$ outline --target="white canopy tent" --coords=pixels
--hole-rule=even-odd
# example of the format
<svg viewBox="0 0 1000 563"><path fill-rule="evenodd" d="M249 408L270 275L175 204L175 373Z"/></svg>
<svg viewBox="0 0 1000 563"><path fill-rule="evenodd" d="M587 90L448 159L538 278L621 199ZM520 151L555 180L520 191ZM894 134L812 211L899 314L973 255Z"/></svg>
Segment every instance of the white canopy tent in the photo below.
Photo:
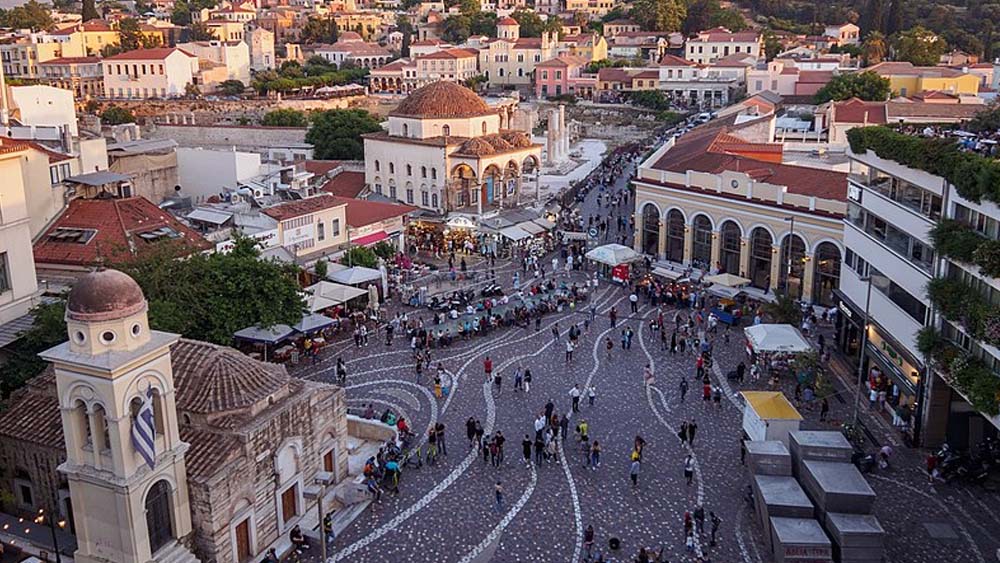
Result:
<svg viewBox="0 0 1000 563"><path fill-rule="evenodd" d="M655 267L652 272L653 275L665 278L665 279L673 281L677 280L683 277L684 272L665 268L663 267Z"/></svg>
<svg viewBox="0 0 1000 563"><path fill-rule="evenodd" d="M304 289L307 293L306 300L309 310L314 313L333 306L340 305L353 298L364 295L368 292L362 289L345 285L325 281L321 281Z"/></svg>
<svg viewBox="0 0 1000 563"><path fill-rule="evenodd" d="M376 280L381 280L383 274L378 270L360 266L357 266L336 272L328 276L332 281L348 285L355 285Z"/></svg>
<svg viewBox="0 0 1000 563"><path fill-rule="evenodd" d="M707 276L702 279L702 281L732 288L736 288L744 286L750 283L752 280L743 277L728 273L720 274Z"/></svg>
<svg viewBox="0 0 1000 563"><path fill-rule="evenodd" d="M812 346L808 342L796 328L788 324L759 324L744 329L749 344L754 351L760 353L772 352L787 353L802 353L812 350Z"/></svg>
<svg viewBox="0 0 1000 563"><path fill-rule="evenodd" d="M642 256L630 248L616 243L612 243L601 246L589 251L584 255L590 260L613 267L622 264L634 262L641 259Z"/></svg>
<svg viewBox="0 0 1000 563"><path fill-rule="evenodd" d="M292 326L294 330L300 333L305 334L313 332L334 324L334 320L323 315L313 313L302 316L304 317L299 322Z"/></svg>
<svg viewBox="0 0 1000 563"><path fill-rule="evenodd" d="M531 234L515 224L514 226L510 226L500 229L500 233L507 238L516 242L532 236Z"/></svg>

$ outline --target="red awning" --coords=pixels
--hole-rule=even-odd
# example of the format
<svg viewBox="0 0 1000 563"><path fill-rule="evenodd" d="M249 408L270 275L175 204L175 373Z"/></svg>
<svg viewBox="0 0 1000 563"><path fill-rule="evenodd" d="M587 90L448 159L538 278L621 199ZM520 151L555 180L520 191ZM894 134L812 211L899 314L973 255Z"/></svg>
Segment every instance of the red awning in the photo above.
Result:
<svg viewBox="0 0 1000 563"><path fill-rule="evenodd" d="M373 244L388 238L388 234L384 231L378 231L367 235L366 235L350 241L352 244L366 246Z"/></svg>

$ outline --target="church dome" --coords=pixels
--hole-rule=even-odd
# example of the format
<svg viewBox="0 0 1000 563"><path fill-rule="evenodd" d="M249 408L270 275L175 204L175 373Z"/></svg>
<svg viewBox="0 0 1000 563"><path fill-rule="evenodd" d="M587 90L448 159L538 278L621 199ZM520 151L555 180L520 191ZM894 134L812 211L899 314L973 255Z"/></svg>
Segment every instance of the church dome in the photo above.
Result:
<svg viewBox="0 0 1000 563"><path fill-rule="evenodd" d="M131 277L118 270L107 269L90 273L79 279L70 291L67 302L67 314L70 319L78 321L105 321L123 319L146 309L146 300L140 287Z"/></svg>
<svg viewBox="0 0 1000 563"><path fill-rule="evenodd" d="M476 93L465 87L449 81L438 81L419 88L402 101L390 115L400 117L425 118L466 118L488 115L496 113Z"/></svg>
<svg viewBox="0 0 1000 563"><path fill-rule="evenodd" d="M287 388L289 378L284 366L258 361L232 348L204 342L182 339L171 348L171 352L178 408L195 413L208 415L248 409L269 398L279 398Z"/></svg>

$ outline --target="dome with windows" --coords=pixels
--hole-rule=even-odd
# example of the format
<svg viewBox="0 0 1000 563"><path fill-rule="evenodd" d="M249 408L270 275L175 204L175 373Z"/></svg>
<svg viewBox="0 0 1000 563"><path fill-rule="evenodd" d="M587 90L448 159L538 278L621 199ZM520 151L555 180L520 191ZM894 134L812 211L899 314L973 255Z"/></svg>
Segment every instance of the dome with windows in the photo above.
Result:
<svg viewBox="0 0 1000 563"><path fill-rule="evenodd" d="M89 273L79 279L70 291L67 301L67 316L73 320L85 322L109 321L122 319L136 314L146 309L146 300L138 283L129 276L118 270L106 269Z"/></svg>
<svg viewBox="0 0 1000 563"><path fill-rule="evenodd" d="M468 118L496 114L495 110L491 109L479 95L465 87L450 81L437 81L422 87L409 94L390 115L397 117L426 118Z"/></svg>

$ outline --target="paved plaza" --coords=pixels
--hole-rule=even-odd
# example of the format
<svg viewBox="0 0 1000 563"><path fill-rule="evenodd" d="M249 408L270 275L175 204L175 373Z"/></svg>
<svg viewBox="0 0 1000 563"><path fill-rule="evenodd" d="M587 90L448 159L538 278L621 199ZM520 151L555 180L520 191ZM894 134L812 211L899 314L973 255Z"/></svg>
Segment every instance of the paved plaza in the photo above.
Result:
<svg viewBox="0 0 1000 563"><path fill-rule="evenodd" d="M572 562L585 560L584 530L595 527L595 551L614 561L631 561L641 547L664 551L664 560L761 563L771 560L744 497L749 475L739 456L741 411L725 373L746 357L741 331L713 335L715 364L710 376L728 392L718 407L702 400L691 353L673 355L661 348L659 335L648 324L658 311L640 302L639 312L630 314L627 290L604 282L589 298L599 311L569 362L565 358L565 341L571 324L583 328L589 305L544 316L540 327L502 329L431 352L432 364L443 363L452 390L446 398L435 398L426 376L418 380L408 343L399 338L387 347L381 335L360 349L351 342L335 343L319 364L301 368L300 377L335 382L334 360L341 355L348 363L348 406L358 410L371 403L378 412L388 407L404 415L418 436L439 422L445 424L447 455L436 465L404 470L398 495L388 494L365 510L333 543L333 561L504 562ZM901 562L950 561L983 563L996 560L1000 541L1000 502L996 493L959 485L929 485L921 468L923 453L900 446L885 423L864 413L875 440L897 444L893 468L866 476L878 495L876 513L887 530L887 560ZM570 389L576 384L597 389L593 407L584 396L559 455L563 463L523 464L520 442L527 433L534 437L533 422L550 399L559 413L571 411ZM480 420L487 435L500 431L506 437L505 460L494 469L465 438L465 422L470 416ZM692 550L685 546L684 513L700 504L723 519L715 546L706 530ZM804 428L833 429L850 414L853 396L838 383L831 404L831 422L819 422L817 412L805 412ZM584 418L589 424L590 438L604 445L599 468L589 469L571 430ZM637 488L629 480L629 456L637 433L646 441ZM530 393L513 391L513 373L517 367L529 367L533 375ZM683 446L676 434L682 422L693 420L699 425L693 446ZM486 382L482 364L487 355L504 380L502 392ZM622 350L620 334L627 325L637 334L630 350ZM682 471L688 454L695 460L694 480L688 485ZM494 506L494 489L499 480L505 493L502 508ZM509 277L519 265L497 263L499 277ZM642 368L649 363L656 381L645 386ZM679 383L684 376L691 385L685 401L681 400ZM584 204L585 213L609 212L595 209L592 193ZM613 306L619 314L617 327L611 328L608 312ZM608 539L621 538L621 549L609 552ZM604 346L609 336L616 347L609 355ZM761 388L766 384L747 382L740 389ZM410 312L429 320L427 310ZM561 332L557 340L551 332L556 324Z"/></svg>

